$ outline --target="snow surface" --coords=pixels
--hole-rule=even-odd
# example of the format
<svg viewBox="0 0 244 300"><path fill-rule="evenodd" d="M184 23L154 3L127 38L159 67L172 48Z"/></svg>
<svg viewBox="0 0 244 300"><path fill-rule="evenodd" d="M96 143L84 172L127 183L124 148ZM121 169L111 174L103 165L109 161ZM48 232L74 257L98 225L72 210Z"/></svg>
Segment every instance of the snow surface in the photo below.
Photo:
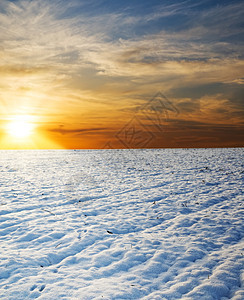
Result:
<svg viewBox="0 0 244 300"><path fill-rule="evenodd" d="M117 299L230 299L239 300L244 299L244 255L243 198L242 187L243 183L244 149L177 149L133 150L104 150L0 151L0 299Z"/></svg>

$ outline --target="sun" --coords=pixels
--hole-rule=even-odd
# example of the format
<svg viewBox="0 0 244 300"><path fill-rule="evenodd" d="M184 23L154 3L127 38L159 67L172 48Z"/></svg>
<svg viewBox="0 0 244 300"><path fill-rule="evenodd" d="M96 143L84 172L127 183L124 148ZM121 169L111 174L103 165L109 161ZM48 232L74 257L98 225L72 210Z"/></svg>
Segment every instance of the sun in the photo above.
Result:
<svg viewBox="0 0 244 300"><path fill-rule="evenodd" d="M45 124L43 116L40 116L36 114L12 114L5 117L5 121L1 128L1 119L0 122L0 150L16 150L39 149L63 149L64 147L55 141L52 140L48 134L48 130L43 129L43 124Z"/></svg>
<svg viewBox="0 0 244 300"><path fill-rule="evenodd" d="M31 136L34 130L34 125L35 124L31 123L30 118L29 116L16 116L7 124L6 128L8 135L18 139L23 139L27 138Z"/></svg>

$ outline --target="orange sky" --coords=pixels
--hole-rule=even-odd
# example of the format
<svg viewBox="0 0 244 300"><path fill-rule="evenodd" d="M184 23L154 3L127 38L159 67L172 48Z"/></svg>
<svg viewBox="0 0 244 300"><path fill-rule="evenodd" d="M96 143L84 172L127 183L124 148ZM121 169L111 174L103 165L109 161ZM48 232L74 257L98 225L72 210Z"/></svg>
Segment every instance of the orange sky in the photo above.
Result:
<svg viewBox="0 0 244 300"><path fill-rule="evenodd" d="M244 126L243 87L244 79L243 45L240 38L244 34L241 25L243 6L239 0L229 4L222 2L215 5L207 1L203 8L200 1L191 1L186 5L182 5L176 1L153 1L150 6L146 1L125 2L104 6L102 1L91 1L90 5L82 1L61 2L57 1L8 1L4 0L0 5L0 149L37 149L118 148L202 147L242 147L244 139ZM8 127L22 116L32 126L31 133L23 137L9 132Z"/></svg>

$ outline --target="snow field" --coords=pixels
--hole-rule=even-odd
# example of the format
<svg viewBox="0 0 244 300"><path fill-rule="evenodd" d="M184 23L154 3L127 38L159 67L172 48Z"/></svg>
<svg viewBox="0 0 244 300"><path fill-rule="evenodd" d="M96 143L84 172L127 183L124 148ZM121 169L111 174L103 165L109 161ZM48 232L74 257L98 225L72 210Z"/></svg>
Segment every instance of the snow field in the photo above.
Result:
<svg viewBox="0 0 244 300"><path fill-rule="evenodd" d="M231 299L238 300L244 298L244 278L243 265L244 261L243 194L243 149L156 149L152 150L23 151L1 151L0 156L0 245L0 299L183 299Z"/></svg>

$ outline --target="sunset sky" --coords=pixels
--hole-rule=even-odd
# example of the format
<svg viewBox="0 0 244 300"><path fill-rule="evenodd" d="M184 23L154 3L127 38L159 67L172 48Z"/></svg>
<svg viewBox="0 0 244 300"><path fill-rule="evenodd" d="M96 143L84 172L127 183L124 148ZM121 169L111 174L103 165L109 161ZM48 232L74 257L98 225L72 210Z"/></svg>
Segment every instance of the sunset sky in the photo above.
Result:
<svg viewBox="0 0 244 300"><path fill-rule="evenodd" d="M193 1L126 0L122 1L80 0L25 0L11 1L1 0L0 5L0 149L46 149L111 148L214 147L243 146L244 142L244 37L244 8L243 1Z"/></svg>

